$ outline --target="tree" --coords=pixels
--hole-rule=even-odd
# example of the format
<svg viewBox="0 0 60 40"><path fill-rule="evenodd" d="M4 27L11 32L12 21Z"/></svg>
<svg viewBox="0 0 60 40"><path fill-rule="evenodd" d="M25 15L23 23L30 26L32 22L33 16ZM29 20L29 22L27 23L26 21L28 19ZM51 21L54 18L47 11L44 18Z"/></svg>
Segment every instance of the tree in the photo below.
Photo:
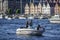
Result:
<svg viewBox="0 0 60 40"><path fill-rule="evenodd" d="M12 13L12 11L9 7L9 9L7 9L7 13L10 14Z"/></svg>
<svg viewBox="0 0 60 40"><path fill-rule="evenodd" d="M43 15L41 14L43 13L39 13L39 16Z"/></svg>
<svg viewBox="0 0 60 40"><path fill-rule="evenodd" d="M20 10L18 8L16 11L16 14L19 14L20 12Z"/></svg>

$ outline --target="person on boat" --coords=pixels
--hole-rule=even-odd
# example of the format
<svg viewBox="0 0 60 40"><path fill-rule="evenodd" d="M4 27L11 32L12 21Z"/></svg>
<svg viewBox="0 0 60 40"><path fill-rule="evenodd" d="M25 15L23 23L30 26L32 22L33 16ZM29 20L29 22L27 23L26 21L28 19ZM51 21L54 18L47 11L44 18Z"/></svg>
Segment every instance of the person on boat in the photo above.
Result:
<svg viewBox="0 0 60 40"><path fill-rule="evenodd" d="M27 20L26 25L25 27L19 27L22 28L28 28L29 26L28 27L29 24Z"/></svg>
<svg viewBox="0 0 60 40"><path fill-rule="evenodd" d="M29 25L32 26L33 24L32 25L32 20L30 20Z"/></svg>
<svg viewBox="0 0 60 40"><path fill-rule="evenodd" d="M39 28L41 28L40 24L39 26L38 24L37 30L39 30Z"/></svg>
<svg viewBox="0 0 60 40"><path fill-rule="evenodd" d="M41 29L41 31L42 29L44 33L45 29L46 28L44 28L39 25L38 24L37 30Z"/></svg>
<svg viewBox="0 0 60 40"><path fill-rule="evenodd" d="M27 29L29 24L27 20L26 25L26 27Z"/></svg>

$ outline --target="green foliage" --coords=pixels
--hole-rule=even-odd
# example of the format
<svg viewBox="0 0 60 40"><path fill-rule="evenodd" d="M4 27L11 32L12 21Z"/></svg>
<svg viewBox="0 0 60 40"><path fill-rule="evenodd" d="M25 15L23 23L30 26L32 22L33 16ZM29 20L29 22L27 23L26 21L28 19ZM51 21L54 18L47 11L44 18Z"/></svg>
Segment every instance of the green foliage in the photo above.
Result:
<svg viewBox="0 0 60 40"><path fill-rule="evenodd" d="M16 11L16 14L19 14L20 12L20 10L18 8Z"/></svg>
<svg viewBox="0 0 60 40"><path fill-rule="evenodd" d="M7 13L10 14L11 14L12 10L9 8L8 10L7 8Z"/></svg>
<svg viewBox="0 0 60 40"><path fill-rule="evenodd" d="M40 17L42 14L43 13L39 13Z"/></svg>

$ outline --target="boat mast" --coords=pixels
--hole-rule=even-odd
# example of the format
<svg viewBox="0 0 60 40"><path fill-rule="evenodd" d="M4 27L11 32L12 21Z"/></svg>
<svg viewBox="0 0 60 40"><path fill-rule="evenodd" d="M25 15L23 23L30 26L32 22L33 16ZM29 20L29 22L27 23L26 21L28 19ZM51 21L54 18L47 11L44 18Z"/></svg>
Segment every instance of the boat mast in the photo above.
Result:
<svg viewBox="0 0 60 40"><path fill-rule="evenodd" d="M20 0L20 2L21 8L20 6L21 11L20 11L22 15L22 0Z"/></svg>
<svg viewBox="0 0 60 40"><path fill-rule="evenodd" d="M31 0L30 1L30 7L31 5ZM30 15L29 16L31 15L30 11L29 12ZM30 8L28 9L30 10Z"/></svg>

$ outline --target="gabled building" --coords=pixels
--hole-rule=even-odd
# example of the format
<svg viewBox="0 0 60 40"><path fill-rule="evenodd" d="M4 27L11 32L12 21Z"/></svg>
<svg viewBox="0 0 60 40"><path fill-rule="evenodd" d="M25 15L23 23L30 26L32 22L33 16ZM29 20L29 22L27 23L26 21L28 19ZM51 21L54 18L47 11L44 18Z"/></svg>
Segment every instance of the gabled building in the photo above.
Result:
<svg viewBox="0 0 60 40"><path fill-rule="evenodd" d="M49 17L51 14L50 7L49 3L47 3L46 9L46 13Z"/></svg>
<svg viewBox="0 0 60 40"><path fill-rule="evenodd" d="M55 8L54 6L55 14L56 14L60 13L59 12L58 4L56 2Z"/></svg>
<svg viewBox="0 0 60 40"><path fill-rule="evenodd" d="M29 14L29 7L27 3L25 6L25 14Z"/></svg>
<svg viewBox="0 0 60 40"><path fill-rule="evenodd" d="M43 3L42 12L43 15L46 14L46 5L44 4Z"/></svg>
<svg viewBox="0 0 60 40"><path fill-rule="evenodd" d="M30 13L30 14L35 14L38 13L39 14L39 13L42 13L42 14L50 14L49 12L51 12L51 14L53 14L54 15L54 11L56 15L56 11L57 11L57 13L60 13L60 6L58 6L58 4L55 5L55 8L54 5L57 2L58 3L59 2L60 3L60 0L47 0L47 1L44 0L0 0L0 12L3 12L6 13L6 11L7 9L11 8L12 11L12 14L15 14L15 13L17 9L20 9L20 13L24 14L25 13L26 14ZM48 7L45 5L45 3L49 1L49 4L47 4L48 5ZM47 12L46 12L46 9L51 9L51 11L50 10L47 10ZM57 11L57 9L56 8L58 8L59 10ZM36 4L35 7L34 4ZM50 7L49 7L49 4L50 4ZM43 4L43 6L41 6ZM53 2L55 2L53 3ZM30 5L28 6L28 5ZM51 5L53 5L51 6ZM52 7L50 8L50 7ZM28 10L28 9L30 9ZM26 3L27 3L27 4ZM44 3L44 4L43 3ZM26 4L26 5L25 4ZM57 6L58 6L58 7Z"/></svg>
<svg viewBox="0 0 60 40"><path fill-rule="evenodd" d="M34 14L38 14L37 4L36 6L35 4L34 9Z"/></svg>
<svg viewBox="0 0 60 40"><path fill-rule="evenodd" d="M38 10L37 8L39 14L42 13L42 6L39 2L38 6Z"/></svg>
<svg viewBox="0 0 60 40"><path fill-rule="evenodd" d="M30 14L34 14L34 4L32 3L30 3Z"/></svg>

